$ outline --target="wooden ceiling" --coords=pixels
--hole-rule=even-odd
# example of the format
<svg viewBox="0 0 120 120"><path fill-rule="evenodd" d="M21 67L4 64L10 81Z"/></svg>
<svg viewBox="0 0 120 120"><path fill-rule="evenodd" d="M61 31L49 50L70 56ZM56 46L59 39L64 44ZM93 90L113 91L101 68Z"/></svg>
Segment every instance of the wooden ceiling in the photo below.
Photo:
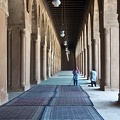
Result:
<svg viewBox="0 0 120 120"><path fill-rule="evenodd" d="M48 12L48 13L50 16L53 22L55 30L56 30L60 44L61 44L61 47L65 46L62 44L64 44L64 40L66 40L68 44L68 48L75 48L79 35L81 26L83 19L86 7L87 7L87 4L89 0L60 0L61 2L60 6L58 7L54 7L52 3L52 0L43 0L44 3ZM65 35L66 36L62 38L60 35L61 27L62 29L62 24L64 24Z"/></svg>

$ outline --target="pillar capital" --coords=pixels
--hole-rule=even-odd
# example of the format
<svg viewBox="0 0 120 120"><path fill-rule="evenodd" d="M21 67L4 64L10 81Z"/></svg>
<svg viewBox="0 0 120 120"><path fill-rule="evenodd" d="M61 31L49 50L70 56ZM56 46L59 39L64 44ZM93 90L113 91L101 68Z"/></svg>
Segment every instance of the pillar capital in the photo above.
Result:
<svg viewBox="0 0 120 120"><path fill-rule="evenodd" d="M34 42L36 44L40 41L37 39L35 39Z"/></svg>
<svg viewBox="0 0 120 120"><path fill-rule="evenodd" d="M8 28L8 34L11 35L12 28Z"/></svg>
<svg viewBox="0 0 120 120"><path fill-rule="evenodd" d="M99 45L98 44L99 41L97 39L93 39L92 43L95 45Z"/></svg>
<svg viewBox="0 0 120 120"><path fill-rule="evenodd" d="M24 28L25 29L21 29L21 30L20 33L21 31L21 36L24 37L26 33L26 29Z"/></svg>

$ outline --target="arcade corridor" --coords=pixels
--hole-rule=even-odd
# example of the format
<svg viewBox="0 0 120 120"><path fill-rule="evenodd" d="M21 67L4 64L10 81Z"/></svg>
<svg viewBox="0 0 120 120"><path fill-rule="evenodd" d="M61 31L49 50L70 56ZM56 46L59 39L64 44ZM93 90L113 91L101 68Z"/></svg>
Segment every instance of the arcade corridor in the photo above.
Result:
<svg viewBox="0 0 120 120"><path fill-rule="evenodd" d="M98 87L88 87L89 84L90 86L90 81L85 78L82 76L79 77L79 83L80 87L73 86L73 80L71 83L72 75L72 71L61 71L54 75L50 78L45 81L43 81L38 85L33 86L31 89L23 93L12 92L11 95L9 92L9 99L12 100L1 107L0 108L0 120L3 118L8 120L9 119L19 120L20 119L35 118L32 120L35 120L40 117L41 113L39 110L38 113L33 115L34 114L28 116L27 112L31 113L30 112L26 107L26 110L23 110L25 106L28 106L29 108L33 106L37 108L39 106L60 106L75 107L79 111L75 114L74 112L70 111L69 112L65 117L65 113L68 112L68 111L67 107L64 112L66 112L64 113L60 113L63 112L61 108L58 114L56 110L54 114L50 109L46 116L48 115L49 119L50 119L49 112L50 113L51 112L51 118L52 116L56 117L57 119L60 118L60 120L65 120L65 118L67 119L75 120L79 118L79 120L84 120L81 118L88 118L88 116L90 120L92 120L96 115L98 116L94 119L96 120L100 120L98 119L99 115L94 113L93 114L90 112L90 114L86 113L83 113L86 111L82 111L77 108L81 107L83 110L85 106L92 108L90 107L92 107L96 109L94 112L97 110L102 117L106 120L119 120L120 118L120 112L119 107L120 109L120 104L117 103L117 97L118 91L100 91L99 89L99 85L96 86ZM88 93L82 94L80 93L84 91ZM54 91L56 91L53 97L53 95L52 95ZM48 100L50 100L49 105L48 104ZM62 94L59 93L61 90ZM20 113L17 111L21 111ZM12 109L11 110L11 111L8 110ZM39 119L42 120L42 119L43 118ZM44 120L46 120L45 117ZM4 109L1 108L3 107ZM6 109L9 108L11 109Z"/></svg>
<svg viewBox="0 0 120 120"><path fill-rule="evenodd" d="M48 100L43 99L39 102L44 102L48 101L47 106L56 94L61 84L69 85L71 74L66 71L72 71L77 65L80 69L81 77L85 79L79 81L80 85L79 89L83 90L89 96L93 103L95 108L98 112L98 117L102 116L105 120L120 119L119 107L120 99L120 32L120 0L0 0L0 68L0 108L2 112L2 105L6 104L5 107L11 108L5 103L9 102L13 97L22 93L26 93L30 90L33 85L38 86L50 84L52 85L55 84L54 95L49 97L50 99ZM89 87L90 72L93 68L97 71L99 84L98 86L93 88ZM42 115L45 108L44 106L34 113L38 115L38 112L40 109ZM61 5L57 6L53 5L54 2L57 2ZM19 106L18 108L21 112L24 108ZM74 90L74 86L70 85L72 88L69 88ZM24 103L29 105L29 99L27 104L27 102ZM32 110L37 108L34 106ZM55 76L58 74L63 74L61 75ZM20 98L19 96L16 100ZM93 105L91 104L91 105L93 109ZM36 102L33 104L37 104ZM13 114L9 114L8 116Z"/></svg>

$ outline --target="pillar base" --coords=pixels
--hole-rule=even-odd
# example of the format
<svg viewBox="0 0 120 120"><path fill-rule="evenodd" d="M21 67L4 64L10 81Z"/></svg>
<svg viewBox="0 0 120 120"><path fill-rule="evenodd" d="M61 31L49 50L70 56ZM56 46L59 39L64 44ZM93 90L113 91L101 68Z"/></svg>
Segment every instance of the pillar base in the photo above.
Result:
<svg viewBox="0 0 120 120"><path fill-rule="evenodd" d="M44 77L43 80L47 80L47 77Z"/></svg>
<svg viewBox="0 0 120 120"><path fill-rule="evenodd" d="M34 80L34 82L33 80L31 84L38 84L42 81L40 80Z"/></svg>
<svg viewBox="0 0 120 120"><path fill-rule="evenodd" d="M25 91L31 88L29 87L31 86L20 86L16 88L10 87L8 87L8 91L11 92L18 92Z"/></svg>
<svg viewBox="0 0 120 120"><path fill-rule="evenodd" d="M103 90L107 91L111 91L111 86L107 86L103 87L106 89Z"/></svg>
<svg viewBox="0 0 120 120"><path fill-rule="evenodd" d="M118 101L120 104L120 93L118 93Z"/></svg>
<svg viewBox="0 0 120 120"><path fill-rule="evenodd" d="M102 86L100 83L100 90L107 91L111 91L111 86Z"/></svg>
<svg viewBox="0 0 120 120"><path fill-rule="evenodd" d="M90 77L87 76L87 80L90 80Z"/></svg>
<svg viewBox="0 0 120 120"><path fill-rule="evenodd" d="M8 94L5 92L1 92L0 95L0 105L2 105L6 103L7 101L8 103Z"/></svg>

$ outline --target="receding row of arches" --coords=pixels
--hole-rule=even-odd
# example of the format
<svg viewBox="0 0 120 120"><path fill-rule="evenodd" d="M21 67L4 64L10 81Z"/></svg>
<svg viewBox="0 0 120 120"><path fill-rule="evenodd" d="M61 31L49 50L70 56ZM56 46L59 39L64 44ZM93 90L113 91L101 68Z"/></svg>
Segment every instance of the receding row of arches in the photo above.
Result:
<svg viewBox="0 0 120 120"><path fill-rule="evenodd" d="M37 84L41 82L41 80L45 80L62 69L64 70L73 68L75 64L80 68L82 74L89 79L89 74L92 69L95 68L98 74L98 78L100 81L100 88L103 90L110 90L119 89L120 85L120 79L119 75L120 71L119 56L119 42L119 30L119 16L120 12L119 8L120 4L119 0L117 1L109 0L90 0L88 7L85 13L82 26L80 30L78 41L75 51L70 49L70 61L66 63L64 48L61 47L59 42L54 28L52 22L42 1L34 0L19 0L21 1L13 0L4 1L0 0L0 14L1 18L0 27L0 31L1 35L0 40L0 104L5 103L8 99L8 91L24 91L30 88L31 84Z"/></svg>
<svg viewBox="0 0 120 120"><path fill-rule="evenodd" d="M1 46L0 59L0 71L4 74L0 74L0 104L1 104L5 103L8 99L8 92L13 91L15 92L20 91L24 91L28 89L29 89L32 84L37 84L41 82L41 80L45 80L50 77L57 72L61 70L61 48L56 35L52 22L49 17L44 5L42 1L34 0L21 0L19 1L13 0L9 1L0 1L5 7L6 5L6 9L0 6L0 15L2 16L1 25L2 26L0 29L1 30L3 35L0 39L1 43L0 48ZM7 21L8 24L6 24L6 19Z"/></svg>
<svg viewBox="0 0 120 120"><path fill-rule="evenodd" d="M120 86L119 85L120 81L119 72L119 47L119 21L118 17L119 15L118 7L119 5L119 1L105 0L91 0L88 9L86 10L86 14L83 23L79 37L78 43L76 49L76 63L81 69L82 74L89 79L90 75L90 71L94 68L97 71L98 75L98 79L100 83L100 88L103 90L118 90Z"/></svg>

